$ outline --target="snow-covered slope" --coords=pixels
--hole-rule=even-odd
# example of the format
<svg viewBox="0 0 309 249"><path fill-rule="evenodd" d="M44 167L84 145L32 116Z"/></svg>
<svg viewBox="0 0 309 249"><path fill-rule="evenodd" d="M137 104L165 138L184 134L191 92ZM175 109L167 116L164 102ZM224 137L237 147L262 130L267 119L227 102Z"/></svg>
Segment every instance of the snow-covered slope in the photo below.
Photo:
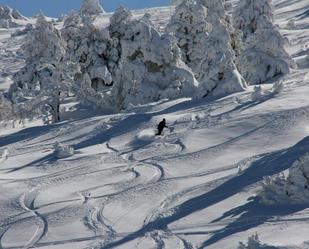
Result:
<svg viewBox="0 0 309 249"><path fill-rule="evenodd" d="M289 49L300 68L283 78L284 89L278 94L272 94L270 85L263 85L263 95L252 101L252 87L245 92L206 102L183 99L163 102L137 108L120 114L105 116L87 114L80 110L78 118L70 119L58 124L45 126L34 123L22 128L1 128L0 133L0 249L24 248L76 249L83 248L204 248L237 249L239 241L245 242L257 232L262 243L282 248L308 248L309 205L292 205L264 206L254 197L261 189L261 183L264 177L274 175L288 169L298 158L309 152L309 62L308 57L309 27L308 4L306 0L276 2L277 23L292 45ZM6 56L0 56L0 88L5 89L11 74L23 64L15 53L23 37L9 37L10 30L1 31L1 50ZM172 8L152 10L156 24L164 27ZM54 148L56 141L69 146L72 156L60 159ZM154 137L156 124L166 117L168 126L162 137ZM285 29L289 19L295 19L296 29ZM103 23L107 16L97 21Z"/></svg>

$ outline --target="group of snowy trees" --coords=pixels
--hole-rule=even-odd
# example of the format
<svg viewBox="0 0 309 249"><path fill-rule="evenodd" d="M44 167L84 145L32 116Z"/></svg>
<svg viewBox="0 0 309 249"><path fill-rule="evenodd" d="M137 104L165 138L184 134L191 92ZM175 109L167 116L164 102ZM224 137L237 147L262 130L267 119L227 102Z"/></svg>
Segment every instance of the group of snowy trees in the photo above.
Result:
<svg viewBox="0 0 309 249"><path fill-rule="evenodd" d="M292 63L283 46L283 39L273 23L270 1L241 0L234 11L232 20L227 14L222 0L217 1L207 0L181 0L164 32L160 33L152 23L150 14L145 14L141 19L135 19L130 11L120 6L112 16L108 27L102 28L94 25L94 19L104 11L98 0L85 0L79 13L71 12L64 18L63 27L59 30L49 23L43 15L39 15L34 29L30 30L22 49L27 64L14 77L14 83L10 91L15 109L28 116L31 111L37 115L52 114L52 122L59 122L60 99L73 92L82 103L102 109L122 110L132 105L144 104L162 99L185 97L199 98L209 96L218 96L241 91L246 88L246 81L250 84L262 83L278 75L287 73Z"/></svg>

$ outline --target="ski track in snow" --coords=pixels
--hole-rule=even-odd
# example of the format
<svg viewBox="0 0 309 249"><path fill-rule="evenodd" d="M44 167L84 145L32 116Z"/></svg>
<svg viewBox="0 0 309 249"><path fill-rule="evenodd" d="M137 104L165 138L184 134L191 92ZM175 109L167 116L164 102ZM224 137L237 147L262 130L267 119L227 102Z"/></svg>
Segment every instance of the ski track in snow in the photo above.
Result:
<svg viewBox="0 0 309 249"><path fill-rule="evenodd" d="M35 210L34 203L36 196L35 192L37 191L34 189L32 190L31 190L27 193L23 194L20 199L21 203L21 206L27 211L33 214L34 217L39 220L39 224L36 231L33 236L24 246L24 248L30 248L34 246L37 243L47 234L48 230L48 223L44 216L39 213L39 212ZM29 194L30 198L28 196Z"/></svg>

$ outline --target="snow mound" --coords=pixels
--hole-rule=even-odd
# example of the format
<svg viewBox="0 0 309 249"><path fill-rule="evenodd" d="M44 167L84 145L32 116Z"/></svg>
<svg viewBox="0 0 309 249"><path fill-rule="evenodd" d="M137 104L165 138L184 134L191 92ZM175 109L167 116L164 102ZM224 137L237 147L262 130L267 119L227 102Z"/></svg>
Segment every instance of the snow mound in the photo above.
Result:
<svg viewBox="0 0 309 249"><path fill-rule="evenodd" d="M19 26L19 23L18 25L17 21L24 20L28 20L27 18L22 15L15 9L13 9L8 6L0 6L0 28L10 28Z"/></svg>
<svg viewBox="0 0 309 249"><path fill-rule="evenodd" d="M58 159L70 157L70 156L74 155L74 148L70 146L61 144L62 143L56 142L54 146L54 153L55 155Z"/></svg>
<svg viewBox="0 0 309 249"><path fill-rule="evenodd" d="M9 150L10 149L6 148L2 151L0 158L0 163L1 163L8 159L9 155Z"/></svg>
<svg viewBox="0 0 309 249"><path fill-rule="evenodd" d="M263 188L259 195L262 203L270 205L279 204L309 204L309 152L306 155L298 159L292 166L289 170L287 175L282 173L273 177L267 177L263 183Z"/></svg>
<svg viewBox="0 0 309 249"><path fill-rule="evenodd" d="M262 243L259 239L258 234L256 234L248 238L248 240L247 245L246 245L241 242L239 244L238 249L276 249L279 247L270 246Z"/></svg>

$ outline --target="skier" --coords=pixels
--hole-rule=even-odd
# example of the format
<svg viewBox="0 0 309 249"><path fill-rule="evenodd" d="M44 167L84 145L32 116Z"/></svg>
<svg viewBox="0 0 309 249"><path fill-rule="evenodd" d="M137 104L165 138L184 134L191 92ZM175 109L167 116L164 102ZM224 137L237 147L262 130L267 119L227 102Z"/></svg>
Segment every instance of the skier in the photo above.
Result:
<svg viewBox="0 0 309 249"><path fill-rule="evenodd" d="M156 133L157 137L159 134L160 136L164 128L168 128L168 126L166 126L166 122L165 117L159 124L157 128L158 130L157 135Z"/></svg>

